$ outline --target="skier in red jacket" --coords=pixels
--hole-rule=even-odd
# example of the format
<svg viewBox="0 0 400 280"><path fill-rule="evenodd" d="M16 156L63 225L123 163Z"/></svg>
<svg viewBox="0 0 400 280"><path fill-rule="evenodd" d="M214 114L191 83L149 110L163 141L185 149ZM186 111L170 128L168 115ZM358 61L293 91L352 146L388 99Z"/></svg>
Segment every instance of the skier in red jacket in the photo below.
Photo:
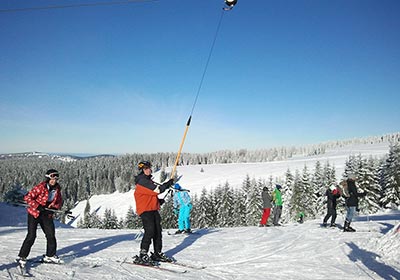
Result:
<svg viewBox="0 0 400 280"><path fill-rule="evenodd" d="M59 175L58 171L54 169L51 169L46 172L46 180L33 187L24 197L25 202L28 204L27 213L28 211L28 232L19 252L18 264L25 269L26 260L35 241L38 223L40 225L47 239L47 245L46 254L43 259L43 262L60 264L64 262L56 255L56 250L57 244L55 234L55 228L53 218L54 213L45 209L60 209L62 205L62 199L60 186L57 181L59 179Z"/></svg>

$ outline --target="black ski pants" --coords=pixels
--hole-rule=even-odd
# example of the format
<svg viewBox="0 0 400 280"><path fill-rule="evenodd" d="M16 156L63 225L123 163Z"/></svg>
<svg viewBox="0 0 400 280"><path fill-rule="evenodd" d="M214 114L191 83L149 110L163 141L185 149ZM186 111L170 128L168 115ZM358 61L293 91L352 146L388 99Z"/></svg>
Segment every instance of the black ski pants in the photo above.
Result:
<svg viewBox="0 0 400 280"><path fill-rule="evenodd" d="M332 217L331 222L331 224L334 224L337 216L336 208L332 206L330 206L328 205L327 209L327 213L325 217L324 218L323 222L324 224L327 223L328 219L331 217Z"/></svg>
<svg viewBox="0 0 400 280"><path fill-rule="evenodd" d="M151 242L153 242L154 253L160 253L162 249L162 236L161 217L158 211L147 211L140 215L144 229L144 234L141 243L140 248L142 253L146 252L147 253L149 249Z"/></svg>
<svg viewBox="0 0 400 280"><path fill-rule="evenodd" d="M27 258L34 243L35 242L38 223L41 227L41 228L45 234L47 241L46 256L53 256L56 254L56 250L57 244L55 236L55 228L52 216L49 212L43 211L45 212L41 212L38 218L34 218L32 215L28 214L28 232L19 253L19 257Z"/></svg>

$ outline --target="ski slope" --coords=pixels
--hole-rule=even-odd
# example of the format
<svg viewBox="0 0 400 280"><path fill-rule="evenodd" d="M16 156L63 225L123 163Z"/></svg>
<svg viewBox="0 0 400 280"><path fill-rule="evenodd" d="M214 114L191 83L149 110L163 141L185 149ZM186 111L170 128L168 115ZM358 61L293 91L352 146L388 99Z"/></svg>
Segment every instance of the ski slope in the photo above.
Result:
<svg viewBox="0 0 400 280"><path fill-rule="evenodd" d="M80 229L59 225L56 230L58 245L58 255L67 262L63 265L32 263L29 271L37 279L63 280L68 279L164 279L258 279L262 280L269 279L400 279L400 211L394 210L367 217L360 215L352 225L359 231L355 233L344 233L338 229L320 228L318 220L307 221L303 224L290 224L280 227L262 227L214 228L197 230L197 234L187 235L168 235L165 229L163 235L164 252L182 263L189 264L198 268L184 268L170 265L176 272L163 271L121 263L125 258L129 258L138 253L142 233L138 230L114 230ZM22 208L0 204L0 279L23 279L16 274L15 260L26 233L26 211ZM29 258L38 259L45 251L45 236L38 228L38 235ZM337 218L338 225L343 222L342 217Z"/></svg>

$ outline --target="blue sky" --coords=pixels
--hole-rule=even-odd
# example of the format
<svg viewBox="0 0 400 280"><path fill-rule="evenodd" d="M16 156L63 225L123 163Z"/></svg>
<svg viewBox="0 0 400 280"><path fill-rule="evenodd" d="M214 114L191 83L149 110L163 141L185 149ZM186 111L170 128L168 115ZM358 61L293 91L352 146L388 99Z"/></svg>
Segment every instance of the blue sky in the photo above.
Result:
<svg viewBox="0 0 400 280"><path fill-rule="evenodd" d="M160 0L134 4L0 13L0 153L34 151L76 153L123 153L177 152L196 94L223 6L223 0ZM240 0L232 11L224 13L222 23L185 142L183 152L209 152L224 149L255 149L279 146L311 144L325 141L384 134L400 131L400 2L395 0L311 1L300 0L282 1ZM100 2L87 0L34 0L21 1L1 0L0 10L27 7Z"/></svg>

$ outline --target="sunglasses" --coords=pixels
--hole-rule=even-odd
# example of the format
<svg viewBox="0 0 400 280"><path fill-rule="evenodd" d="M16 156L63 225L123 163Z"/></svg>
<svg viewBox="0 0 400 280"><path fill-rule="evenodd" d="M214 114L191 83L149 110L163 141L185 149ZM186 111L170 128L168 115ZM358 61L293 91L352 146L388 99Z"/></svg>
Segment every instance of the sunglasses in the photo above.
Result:
<svg viewBox="0 0 400 280"><path fill-rule="evenodd" d="M59 179L59 174L57 173L53 173L46 176L49 178L54 179Z"/></svg>

